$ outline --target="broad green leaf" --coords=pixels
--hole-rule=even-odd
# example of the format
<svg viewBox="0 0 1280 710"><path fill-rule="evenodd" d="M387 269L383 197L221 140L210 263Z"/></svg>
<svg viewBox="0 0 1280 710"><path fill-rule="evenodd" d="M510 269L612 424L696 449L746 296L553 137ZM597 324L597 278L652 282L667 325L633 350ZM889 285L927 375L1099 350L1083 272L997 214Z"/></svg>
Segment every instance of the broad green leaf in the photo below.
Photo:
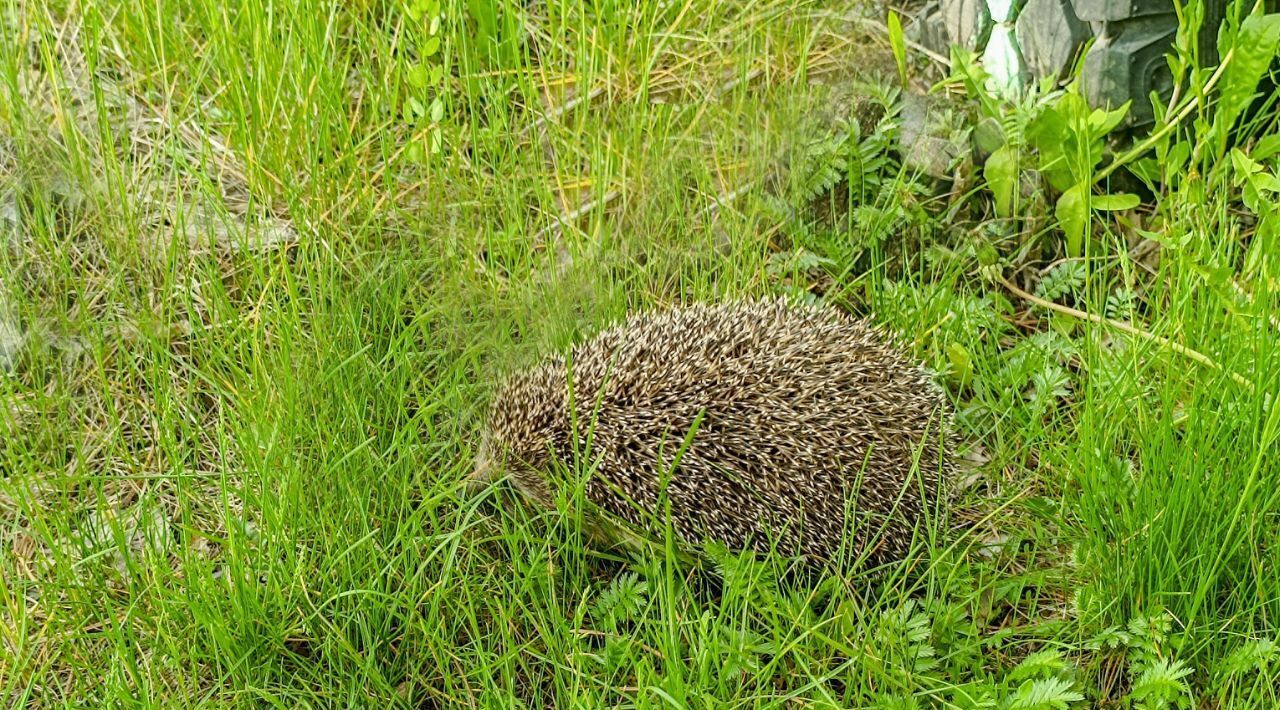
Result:
<svg viewBox="0 0 1280 710"><path fill-rule="evenodd" d="M1054 107L1049 107L1040 112L1030 123L1027 130L1027 136L1033 143L1045 147L1052 147L1055 143L1060 148L1062 142L1067 138L1068 128L1065 116Z"/></svg>
<svg viewBox="0 0 1280 710"><path fill-rule="evenodd" d="M1258 139L1251 153L1252 157L1256 160L1261 161L1265 161L1280 152L1280 134L1269 134Z"/></svg>
<svg viewBox="0 0 1280 710"><path fill-rule="evenodd" d="M1224 71L1216 121L1223 130L1230 127L1251 101L1259 81L1270 65L1280 45L1280 14L1252 14L1243 21L1233 47L1220 47L1220 53L1232 52L1231 60Z"/></svg>
<svg viewBox="0 0 1280 710"><path fill-rule="evenodd" d="M1072 176L1064 150L1071 134L1066 117L1052 106L1041 112L1028 126L1027 137L1038 150L1040 157L1039 169L1056 190L1064 191L1077 181Z"/></svg>
<svg viewBox="0 0 1280 710"><path fill-rule="evenodd" d="M429 72L425 65L418 64L412 67L408 73L407 79L409 84L415 88L421 89L426 87L429 76Z"/></svg>
<svg viewBox="0 0 1280 710"><path fill-rule="evenodd" d="M407 99L406 111L410 119L416 118L424 115L426 111L426 108L418 98L411 96Z"/></svg>
<svg viewBox="0 0 1280 710"><path fill-rule="evenodd" d="M977 54L957 44L952 44L950 53L951 65L951 76L963 83L969 96L978 101L985 115L994 117L1003 116L1003 109L998 101L985 89L990 76L980 62Z"/></svg>
<svg viewBox="0 0 1280 710"><path fill-rule="evenodd" d="M1091 177L1094 169L1103 157L1102 133L1097 132L1123 117L1126 107L1110 112L1091 110L1083 98L1070 89L1060 96L1052 106L1041 112L1028 128L1027 136L1039 151L1041 171L1055 189L1063 191Z"/></svg>
<svg viewBox="0 0 1280 710"><path fill-rule="evenodd" d="M438 96L431 102L429 113L430 120L435 123L440 122L444 116L444 104L442 98Z"/></svg>
<svg viewBox="0 0 1280 710"><path fill-rule="evenodd" d="M1242 185L1242 197L1245 204L1251 211L1258 215L1269 214L1274 210L1274 197L1263 193L1280 193L1280 179L1262 164L1254 160L1238 148L1233 148L1229 154L1236 184Z"/></svg>
<svg viewBox="0 0 1280 710"><path fill-rule="evenodd" d="M1157 191L1155 187L1160 178L1160 163L1154 158L1144 158L1135 161L1128 166L1129 171L1145 183L1145 185L1154 192Z"/></svg>
<svg viewBox="0 0 1280 710"><path fill-rule="evenodd" d="M423 43L423 57L429 57L434 56L439 50L441 43L441 38L436 34L435 36L431 36Z"/></svg>
<svg viewBox="0 0 1280 710"><path fill-rule="evenodd" d="M1088 124L1091 131L1095 136L1104 136L1109 133L1123 121L1128 112L1132 102L1127 100L1122 106L1111 111L1096 109L1089 115Z"/></svg>
<svg viewBox="0 0 1280 710"><path fill-rule="evenodd" d="M1141 202L1139 196L1129 193L1123 193L1119 194L1111 194L1091 197L1090 205L1092 208L1102 211L1116 211L1132 209L1138 206Z"/></svg>
<svg viewBox="0 0 1280 710"><path fill-rule="evenodd" d="M1280 193L1280 177L1270 172L1262 172L1251 176L1250 183L1254 188L1262 192Z"/></svg>
<svg viewBox="0 0 1280 710"><path fill-rule="evenodd" d="M1191 269L1199 275L1210 285L1216 287L1223 287L1227 286L1234 275L1234 268L1227 266L1212 266L1199 263L1190 261Z"/></svg>
<svg viewBox="0 0 1280 710"><path fill-rule="evenodd" d="M1229 154L1233 168L1237 174L1237 178L1245 178L1254 174L1262 169L1262 165L1257 162L1245 154L1239 148L1233 148Z"/></svg>
<svg viewBox="0 0 1280 710"><path fill-rule="evenodd" d="M1191 144L1187 141L1178 141L1166 149L1157 149L1157 158L1166 175L1171 175L1179 173L1191 155Z"/></svg>
<svg viewBox="0 0 1280 710"><path fill-rule="evenodd" d="M1257 189L1266 191L1275 192L1280 186L1280 182L1275 174L1267 169L1263 164L1253 159L1237 148L1233 148L1229 154L1232 162L1232 166L1236 173L1236 178L1241 182L1251 185Z"/></svg>
<svg viewBox="0 0 1280 710"><path fill-rule="evenodd" d="M422 0L413 0L413 2L409 3L406 8L406 12L414 22L420 22L428 8L427 3Z"/></svg>
<svg viewBox="0 0 1280 710"><path fill-rule="evenodd" d="M973 376L973 369L972 356L961 344L953 342L947 346L947 355L957 382L961 388L966 388L971 383Z"/></svg>
<svg viewBox="0 0 1280 710"><path fill-rule="evenodd" d="M1081 185L1076 185L1062 194L1057 203L1055 212L1065 236L1068 253L1072 256L1081 256L1083 252L1083 243L1089 219L1088 208L1085 202L1085 187Z"/></svg>
<svg viewBox="0 0 1280 710"><path fill-rule="evenodd" d="M469 13L476 24L476 37L480 44L495 40L497 33L497 13L498 3L488 2L484 0L468 0L467 6Z"/></svg>
<svg viewBox="0 0 1280 710"><path fill-rule="evenodd" d="M1075 91L1068 91L1063 93L1054 106L1054 110L1060 114L1067 125L1073 128L1083 123L1087 123L1093 111L1083 97Z"/></svg>
<svg viewBox="0 0 1280 710"><path fill-rule="evenodd" d="M409 161L416 163L422 163L425 159L425 151L420 141L414 141L409 143L406 154Z"/></svg>
<svg viewBox="0 0 1280 710"><path fill-rule="evenodd" d="M977 257L979 264L985 267L995 265L1000 261L999 251L995 249L989 241L983 240L977 247Z"/></svg>
<svg viewBox="0 0 1280 710"><path fill-rule="evenodd" d="M904 87L908 84L904 35L899 16L895 11L890 10L887 18L888 38L892 53L895 59L901 83Z"/></svg>
<svg viewBox="0 0 1280 710"><path fill-rule="evenodd" d="M984 167L984 176L993 195L997 216L1004 218L1013 216L1014 199L1017 193L1019 176L1018 171L1019 162L1017 151L1006 144L991 154Z"/></svg>
<svg viewBox="0 0 1280 710"><path fill-rule="evenodd" d="M1172 235L1162 232L1138 229L1137 232L1139 235L1156 242L1167 248L1174 249L1178 249L1185 248L1193 236L1185 232L1181 232L1175 235Z"/></svg>

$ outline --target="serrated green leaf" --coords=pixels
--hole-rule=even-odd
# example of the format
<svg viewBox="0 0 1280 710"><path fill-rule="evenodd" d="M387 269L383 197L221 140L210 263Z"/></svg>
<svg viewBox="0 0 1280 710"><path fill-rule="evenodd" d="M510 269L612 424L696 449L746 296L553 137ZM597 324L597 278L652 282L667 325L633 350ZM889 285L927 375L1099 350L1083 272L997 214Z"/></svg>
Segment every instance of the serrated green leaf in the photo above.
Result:
<svg viewBox="0 0 1280 710"><path fill-rule="evenodd" d="M1083 243L1089 220L1088 208L1085 202L1085 188L1080 185L1076 185L1062 194L1057 203L1055 210L1055 214L1065 235L1068 254L1072 256L1081 256L1083 252Z"/></svg>
<svg viewBox="0 0 1280 710"><path fill-rule="evenodd" d="M1020 710L1037 710L1044 709L1065 710L1071 703L1083 701L1084 696L1073 689L1074 685L1071 681L1058 678L1046 678L1041 680L1027 681L1020 686L1017 693L1009 699L1007 707Z"/></svg>
<svg viewBox="0 0 1280 710"><path fill-rule="evenodd" d="M1193 670L1180 660L1158 660L1145 670L1135 683L1130 695L1134 699L1152 699L1169 703L1189 692L1189 687L1185 679Z"/></svg>
<svg viewBox="0 0 1280 710"><path fill-rule="evenodd" d="M1228 676L1241 674L1251 671L1265 671L1270 664L1279 656L1280 647L1272 640L1268 638L1247 641L1229 655L1221 664L1220 672Z"/></svg>
<svg viewBox="0 0 1280 710"><path fill-rule="evenodd" d="M1004 218L1013 217L1014 203L1018 188L1019 170L1018 152L1007 144L991 154L984 167L984 176L992 193L997 216Z"/></svg>
<svg viewBox="0 0 1280 710"><path fill-rule="evenodd" d="M1024 680L1050 677L1069 668L1067 663L1062 657L1061 652L1055 649L1043 649L1027 656L1010 672L1008 679L1015 682Z"/></svg>

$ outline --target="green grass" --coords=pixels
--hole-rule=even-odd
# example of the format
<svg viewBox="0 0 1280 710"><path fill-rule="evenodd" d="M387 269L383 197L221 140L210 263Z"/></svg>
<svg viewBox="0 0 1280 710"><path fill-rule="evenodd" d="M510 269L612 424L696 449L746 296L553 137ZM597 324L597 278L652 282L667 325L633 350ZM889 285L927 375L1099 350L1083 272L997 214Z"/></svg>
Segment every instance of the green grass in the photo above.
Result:
<svg viewBox="0 0 1280 710"><path fill-rule="evenodd" d="M1246 171L1217 145L1214 102L1199 103L1168 140L1198 147L1182 164L1162 156L1165 186L1139 210L1096 218L1082 254L1069 256L1045 189L1024 198L1015 216L993 216L980 171L966 159L945 195L902 166L896 151L897 66L870 7L789 0L559 3L448 3L433 34L430 3L198 2L8 2L0 7L0 317L21 324L26 343L0 384L0 694L12 706L551 707L644 706L984 707L1149 706L1265 707L1280 703L1280 464L1280 364L1275 209L1249 197ZM768 292L820 299L888 323L941 375L957 407L968 460L953 511L922 532L918 553L901 565L806 580L785 575L783 560L721 557L701 570L665 554L628 558L584 547L572 500L560 516L504 505L504 488L476 498L461 491L487 395L503 372L588 334L632 309ZM1053 302L1123 321L1210 358L1206 367L1165 345L1027 303L991 277L997 273ZM1240 149L1274 177L1274 100L1235 131ZM1188 72L1184 97L1200 96L1209 72ZM972 106L954 93L960 130L973 124ZM923 86L940 75L912 58L911 75ZM1009 126L1038 108L1001 108Z"/></svg>

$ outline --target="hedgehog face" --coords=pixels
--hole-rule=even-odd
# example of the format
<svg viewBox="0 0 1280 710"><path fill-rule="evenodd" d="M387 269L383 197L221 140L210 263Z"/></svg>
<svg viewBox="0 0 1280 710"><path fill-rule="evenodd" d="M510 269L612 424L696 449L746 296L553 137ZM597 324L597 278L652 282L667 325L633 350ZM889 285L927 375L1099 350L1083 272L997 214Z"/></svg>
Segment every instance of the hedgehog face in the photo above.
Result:
<svg viewBox="0 0 1280 710"><path fill-rule="evenodd" d="M513 484L531 499L550 506L552 499L545 477L564 437L566 392L563 363L550 363L532 371L515 376L499 392L492 405L488 421L477 451L475 472L470 475L471 483L480 485L509 474Z"/></svg>

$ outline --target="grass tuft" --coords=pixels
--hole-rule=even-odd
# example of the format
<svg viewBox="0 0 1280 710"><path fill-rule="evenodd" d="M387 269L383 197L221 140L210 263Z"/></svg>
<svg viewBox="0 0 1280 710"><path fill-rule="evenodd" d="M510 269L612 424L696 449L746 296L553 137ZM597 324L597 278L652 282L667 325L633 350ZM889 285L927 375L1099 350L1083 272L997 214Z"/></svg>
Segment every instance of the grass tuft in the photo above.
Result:
<svg viewBox="0 0 1280 710"><path fill-rule="evenodd" d="M158 4L9 1L0 7L0 699L16 706L634 706L997 707L1276 705L1278 683L1280 358L1274 197L1278 162L1274 96L1240 110L1239 69L1229 99L1205 100L1212 71L1175 59L1180 91L1142 151L1108 153L1068 91L1038 92L1012 106L983 93L960 54L945 64L889 37L867 4L777 0L746 2L264 2ZM573 496L550 514L511 504L502 485L477 498L462 494L487 396L502 375L638 309L719 297L785 293L876 316L939 374L960 413L965 461L949 522L922 530L916 555L894 567L798 580L783 560L715 551L699 566L665 550L632 557L587 546ZM929 119L962 140L985 118L999 125L1012 174L959 150L947 176L923 176L909 157L908 93L934 86ZM1122 178L1148 187L1138 208L1130 204ZM1074 184L1093 197L1049 209Z"/></svg>

